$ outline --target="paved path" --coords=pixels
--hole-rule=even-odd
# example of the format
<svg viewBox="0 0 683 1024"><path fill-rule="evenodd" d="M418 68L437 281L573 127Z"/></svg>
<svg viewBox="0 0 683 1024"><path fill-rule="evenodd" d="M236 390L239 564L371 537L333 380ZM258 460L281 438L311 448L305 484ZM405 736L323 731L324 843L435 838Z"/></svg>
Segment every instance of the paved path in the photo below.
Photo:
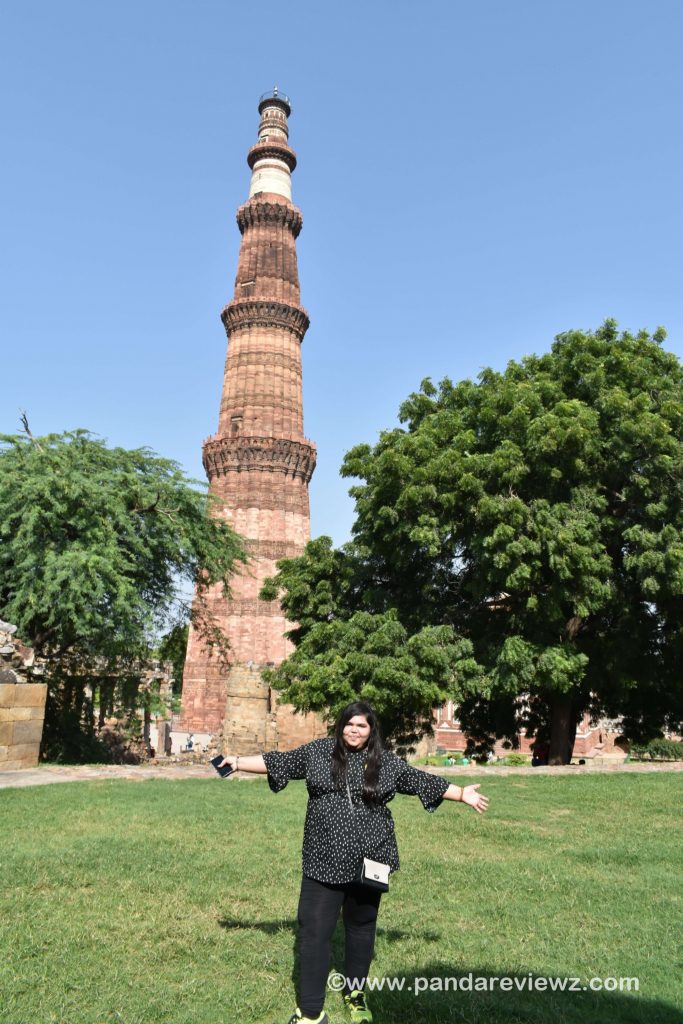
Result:
<svg viewBox="0 0 683 1024"><path fill-rule="evenodd" d="M43 765L36 768L0 772L0 789L79 781L125 780L142 781L153 778L182 779L198 778L202 779L217 778L210 765L166 763L150 763L143 765ZM577 766L539 767L535 768L506 766L432 767L425 769L437 774L456 777L473 776L484 778L489 776L530 775L548 774L552 775L569 774L587 775L619 772L628 773L647 773L667 771L683 772L683 762L664 763L610 764ZM256 777L240 773L239 779Z"/></svg>
<svg viewBox="0 0 683 1024"><path fill-rule="evenodd" d="M211 766L173 764L167 765L49 765L45 764L33 769L24 769L0 772L0 789L80 781L116 780L123 779L142 781L152 778L209 778L216 774Z"/></svg>

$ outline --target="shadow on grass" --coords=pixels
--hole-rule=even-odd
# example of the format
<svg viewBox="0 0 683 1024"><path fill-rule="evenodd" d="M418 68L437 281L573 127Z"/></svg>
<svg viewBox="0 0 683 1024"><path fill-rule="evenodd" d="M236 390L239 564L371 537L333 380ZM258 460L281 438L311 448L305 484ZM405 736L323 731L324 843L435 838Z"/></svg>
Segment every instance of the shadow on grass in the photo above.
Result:
<svg viewBox="0 0 683 1024"><path fill-rule="evenodd" d="M547 978L531 972L507 971L500 966L476 965L465 968L435 961L416 972L386 978L380 988L381 977L371 968L367 998L378 1024L452 1024L567 1024L683 1024L683 1011L634 989L621 991L592 991L588 985L589 979ZM287 928L292 934L294 943L292 979L294 999L299 986L300 958L298 924L289 917L274 921L241 921L236 918L222 918L217 922L222 929L256 929L270 936ZM333 935L330 970L344 974L344 928L340 919ZM326 995L326 1009L332 1021L343 1015L341 994L329 990ZM415 936L415 932L377 928L378 936L391 942ZM438 943L441 934L427 929L419 937ZM510 978L511 991L501 990L500 980Z"/></svg>
<svg viewBox="0 0 683 1024"><path fill-rule="evenodd" d="M242 920L224 917L218 920L218 925L226 930L233 929L248 929L259 930L267 934L275 934L284 929L290 929L296 938L298 934L297 920L290 918L286 918L270 921ZM397 941L416 936L426 941L440 941L442 934L433 930L407 932L399 929L385 929L378 925L377 935L390 941ZM341 949L343 958L343 926L338 923L333 940L334 946ZM298 962L298 949L295 957Z"/></svg>
<svg viewBox="0 0 683 1024"><path fill-rule="evenodd" d="M545 978L538 974L483 964L457 967L451 963L435 961L402 976L388 976L380 988L381 978L371 966L367 989L368 1001L377 1024L553 1024L683 1024L683 1011L674 1005L648 998L632 986L631 991L593 991L588 986L588 979L559 978L549 975ZM220 918L218 924L225 929L255 929L270 935L289 929L293 938L292 1001L298 992L300 971L299 930L295 918L262 921ZM343 924L340 918L333 934L330 969L343 975L345 938ZM392 942L417 937L438 943L442 934L433 930L408 932L378 927L377 936ZM325 1007L331 1021L346 1019L340 992L327 990ZM500 980L510 978L511 991L500 990Z"/></svg>
<svg viewBox="0 0 683 1024"><path fill-rule="evenodd" d="M683 1012L673 1005L647 998L637 991L593 991L588 988L588 979L577 979L578 991L550 991L550 977L542 980L539 974L483 964L455 968L453 964L435 961L424 965L419 972L411 972L397 978L395 991L391 991L386 980L382 990L369 988L378 976L371 968L367 990L368 1002L377 1024L482 1024L638 1024L683 1024ZM326 998L326 1009L333 1020L341 1013L341 996L329 991ZM491 979L511 978L512 991L501 991L498 981L492 991L475 990L475 985L492 987ZM343 946L341 956L333 955L333 969L343 970ZM537 991L536 986L546 983L546 991ZM557 985L565 979L552 978ZM567 979L568 990L574 979ZM403 978L402 990L397 989Z"/></svg>

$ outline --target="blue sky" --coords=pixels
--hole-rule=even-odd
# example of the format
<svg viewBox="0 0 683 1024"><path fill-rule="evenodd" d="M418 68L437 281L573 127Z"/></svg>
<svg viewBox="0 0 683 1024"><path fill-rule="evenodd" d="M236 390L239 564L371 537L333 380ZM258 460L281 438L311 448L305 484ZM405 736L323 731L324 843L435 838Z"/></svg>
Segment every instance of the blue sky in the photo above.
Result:
<svg viewBox="0 0 683 1024"><path fill-rule="evenodd" d="M683 357L681 134L683 6L679 2L612 0L448 2L239 3L120 0L116 3L11 1L3 6L0 40L3 154L0 164L2 377L0 431L15 432L25 408L35 434L85 427L126 448L148 445L202 479L201 441L216 430L226 339L218 314L232 294L240 238L233 215L248 193L247 151L256 139L258 96L276 84L292 98L291 142L300 160L292 184L305 224L298 243L302 299L312 318L303 349L306 434L318 444L318 467L311 485L312 533L348 539L354 509L338 470L345 450L395 424L399 404L426 377L459 379L549 347L555 334L570 328L595 328L609 315L627 329L667 327L667 347Z"/></svg>

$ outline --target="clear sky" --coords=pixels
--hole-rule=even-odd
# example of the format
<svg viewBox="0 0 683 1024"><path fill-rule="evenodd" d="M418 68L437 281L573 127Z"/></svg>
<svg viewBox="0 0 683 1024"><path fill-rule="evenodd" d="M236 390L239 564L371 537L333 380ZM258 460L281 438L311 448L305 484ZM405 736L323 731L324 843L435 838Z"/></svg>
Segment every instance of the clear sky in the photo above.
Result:
<svg viewBox="0 0 683 1024"><path fill-rule="evenodd" d="M555 334L570 328L594 328L611 315L626 329L667 327L667 347L683 357L682 208L683 5L677 0L493 0L408 3L397 0L236 3L229 0L6 1L0 16L0 90L2 109L0 310L2 337L0 432L16 432L24 408L35 434L84 427L126 448L148 445L202 479L201 441L216 430L226 339L218 314L232 294L240 238L233 215L248 193L247 150L256 140L258 96L276 84L291 97L290 140L299 157L293 196L305 219L298 245L302 298L312 320L303 348L306 435L318 444L318 466L311 485L312 533L348 539L354 509L338 470L345 450L395 424L399 404L425 377L457 379L549 347Z"/></svg>

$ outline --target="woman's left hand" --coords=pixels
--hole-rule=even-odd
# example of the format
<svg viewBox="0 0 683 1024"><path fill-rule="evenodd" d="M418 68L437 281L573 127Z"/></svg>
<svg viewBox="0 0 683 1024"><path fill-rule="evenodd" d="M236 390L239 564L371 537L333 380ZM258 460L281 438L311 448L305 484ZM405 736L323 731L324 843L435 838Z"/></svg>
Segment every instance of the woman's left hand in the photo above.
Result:
<svg viewBox="0 0 683 1024"><path fill-rule="evenodd" d="M481 784L474 784L462 788L462 795L461 800L473 808L479 813L482 813L488 809L489 798L482 794L478 793Z"/></svg>

